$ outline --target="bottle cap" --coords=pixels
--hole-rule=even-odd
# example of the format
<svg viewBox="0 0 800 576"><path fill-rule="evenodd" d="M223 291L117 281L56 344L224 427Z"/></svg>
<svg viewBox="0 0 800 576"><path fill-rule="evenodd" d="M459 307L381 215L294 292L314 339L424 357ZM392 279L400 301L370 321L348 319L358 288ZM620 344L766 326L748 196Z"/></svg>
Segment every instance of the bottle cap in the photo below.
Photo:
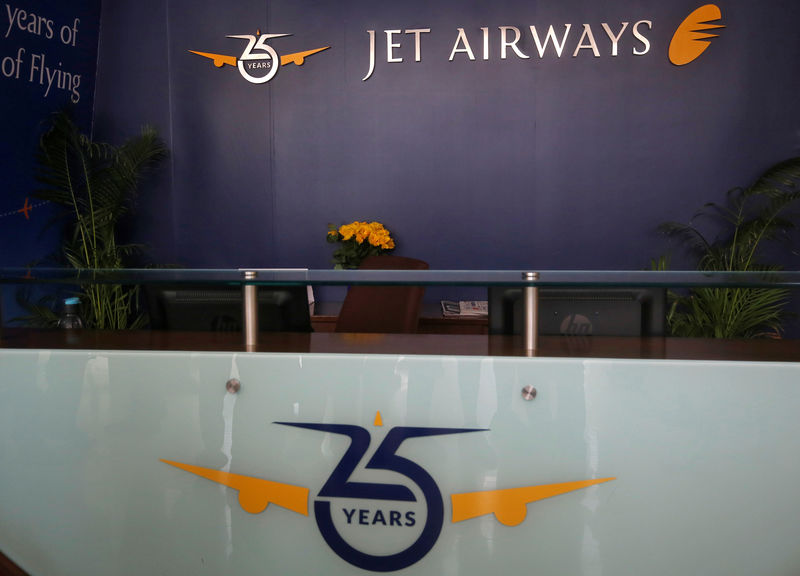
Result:
<svg viewBox="0 0 800 576"><path fill-rule="evenodd" d="M77 305L80 303L80 299L76 297L65 298L64 303L66 305Z"/></svg>

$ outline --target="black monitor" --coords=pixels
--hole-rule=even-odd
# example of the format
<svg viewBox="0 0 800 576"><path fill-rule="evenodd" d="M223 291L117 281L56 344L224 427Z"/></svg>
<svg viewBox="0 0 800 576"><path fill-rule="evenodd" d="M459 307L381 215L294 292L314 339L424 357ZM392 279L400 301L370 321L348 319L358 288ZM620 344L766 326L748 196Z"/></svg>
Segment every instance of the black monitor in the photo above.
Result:
<svg viewBox="0 0 800 576"><path fill-rule="evenodd" d="M580 288L540 287L538 291L538 333L546 335L648 336L659 336L665 334L666 291L662 288ZM489 286L489 334L518 334L522 333L523 315L522 287Z"/></svg>
<svg viewBox="0 0 800 576"><path fill-rule="evenodd" d="M150 324L153 329L226 332L243 331L243 296L241 286L191 285L147 285L145 291L150 317ZM259 331L282 332L311 332L307 286L258 286L258 305Z"/></svg>

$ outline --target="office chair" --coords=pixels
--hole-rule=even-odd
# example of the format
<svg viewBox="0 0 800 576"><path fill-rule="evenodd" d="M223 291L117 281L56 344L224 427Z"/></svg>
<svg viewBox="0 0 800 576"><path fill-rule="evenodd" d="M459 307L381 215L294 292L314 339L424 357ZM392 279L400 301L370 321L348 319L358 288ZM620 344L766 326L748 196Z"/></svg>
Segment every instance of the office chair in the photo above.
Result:
<svg viewBox="0 0 800 576"><path fill-rule="evenodd" d="M424 286L350 286L344 301L334 329L338 332L393 333L416 333L424 290ZM422 270L429 269L429 265L425 262L417 259L387 255L366 257L358 268L364 270Z"/></svg>

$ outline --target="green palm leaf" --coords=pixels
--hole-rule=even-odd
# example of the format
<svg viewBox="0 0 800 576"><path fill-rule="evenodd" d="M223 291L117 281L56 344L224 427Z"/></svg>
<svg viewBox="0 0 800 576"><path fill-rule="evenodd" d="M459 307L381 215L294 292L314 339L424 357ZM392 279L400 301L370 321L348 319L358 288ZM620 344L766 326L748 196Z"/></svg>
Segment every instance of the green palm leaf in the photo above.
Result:
<svg viewBox="0 0 800 576"><path fill-rule="evenodd" d="M759 271L780 270L779 266L763 264L761 251L765 244L787 238L790 231L795 228L796 210L800 196L800 158L792 158L772 166L749 188L737 188L728 192L725 204L708 203L695 214L689 223L667 222L660 226L661 231L677 240L697 261L697 269L705 271ZM732 338L778 337L781 333L790 291L782 288L695 288L684 294L670 292L670 303L667 321L671 333L678 336ZM709 222L717 225L719 231L715 239L708 239L700 229Z"/></svg>
<svg viewBox="0 0 800 576"><path fill-rule="evenodd" d="M116 147L107 143L94 142L79 131L68 111L60 111L51 116L46 130L41 138L37 156L37 180L41 186L35 192L36 197L63 207L57 221L65 223L61 257L66 264L75 268L94 268L111 269L124 267L124 261L138 250L137 244L121 245L117 243L116 232L120 218L133 208L139 184L143 175L156 166L167 156L167 149L152 127L144 127L141 134ZM100 328L121 328L139 326L144 321L137 311L138 288L132 287L94 285L81 287L84 326Z"/></svg>

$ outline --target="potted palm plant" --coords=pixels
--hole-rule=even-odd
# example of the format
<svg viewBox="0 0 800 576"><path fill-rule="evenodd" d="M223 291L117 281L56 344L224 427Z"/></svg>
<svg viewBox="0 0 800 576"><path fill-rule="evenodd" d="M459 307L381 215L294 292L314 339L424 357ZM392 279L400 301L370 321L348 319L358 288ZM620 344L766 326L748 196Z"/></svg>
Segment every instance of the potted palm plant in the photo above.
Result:
<svg viewBox="0 0 800 576"><path fill-rule="evenodd" d="M62 263L77 269L115 269L124 267L126 259L140 249L137 245L118 243L117 232L118 222L133 206L139 183L144 173L155 166L167 156L167 148L152 127L144 127L140 134L117 146L93 141L79 131L68 110L63 110L52 115L41 139L37 156L37 179L41 186L35 193L36 197L62 207L57 217L64 222L63 238L60 253L56 256ZM138 286L88 284L80 287L81 313L85 327L103 329L137 328L143 325L146 317L137 310ZM28 306L40 324L55 324L56 314L44 306Z"/></svg>
<svg viewBox="0 0 800 576"><path fill-rule="evenodd" d="M790 231L795 228L796 208L800 199L800 158L792 158L772 166L750 187L733 189L728 193L725 204L709 203L702 207L688 223L668 222L661 225L661 230L678 240L696 260L697 269L703 271L769 271L782 269L779 265L765 262L764 247L780 240L788 240ZM788 288L692 288L683 294L671 292L667 322L671 334L678 336L728 338L779 337L782 333L789 296ZM703 231L708 221L720 232L712 240ZM654 267L665 268L663 259Z"/></svg>

